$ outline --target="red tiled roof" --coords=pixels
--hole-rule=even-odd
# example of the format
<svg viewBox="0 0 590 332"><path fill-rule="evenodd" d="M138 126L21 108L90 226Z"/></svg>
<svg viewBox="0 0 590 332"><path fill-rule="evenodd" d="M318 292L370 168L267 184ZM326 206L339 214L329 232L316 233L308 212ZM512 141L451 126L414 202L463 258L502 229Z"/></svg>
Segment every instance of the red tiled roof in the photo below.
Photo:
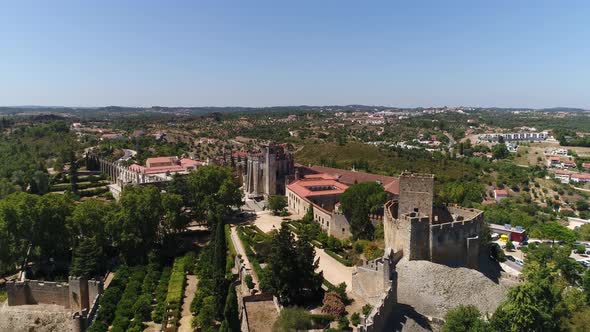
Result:
<svg viewBox="0 0 590 332"><path fill-rule="evenodd" d="M586 169L590 169L590 163L584 163L583 162L582 167Z"/></svg>
<svg viewBox="0 0 590 332"><path fill-rule="evenodd" d="M508 191L504 189L496 189L495 192L496 195L505 196L509 195L508 194Z"/></svg>
<svg viewBox="0 0 590 332"><path fill-rule="evenodd" d="M185 167L200 166L204 164L204 163L200 161L194 160L187 158L184 158L180 159L180 164L181 166L187 168Z"/></svg>
<svg viewBox="0 0 590 332"><path fill-rule="evenodd" d="M337 178L331 175L324 173L318 173L316 174L312 174L304 175L304 178L307 179L318 179L333 180L337 180Z"/></svg>
<svg viewBox="0 0 590 332"><path fill-rule="evenodd" d="M560 175L569 175L574 174L574 172L567 170L557 170L553 173Z"/></svg>
<svg viewBox="0 0 590 332"><path fill-rule="evenodd" d="M332 179L303 179L294 182L288 185L287 184L287 188L292 191L299 196L304 198L312 196L330 195L337 194L342 194L349 186ZM335 188L334 189L318 190L311 190L310 187L325 187Z"/></svg>
<svg viewBox="0 0 590 332"><path fill-rule="evenodd" d="M333 176L338 179L338 181L347 185L352 185L356 183L369 182L380 182L386 191L395 195L399 195L399 178L395 177L381 175L362 172L346 170L328 167L318 166L313 166L309 169L318 173L325 173Z"/></svg>
<svg viewBox="0 0 590 332"><path fill-rule="evenodd" d="M153 158L147 158L146 163L146 164L150 163L157 163L174 162L176 159L176 157L151 157Z"/></svg>
<svg viewBox="0 0 590 332"><path fill-rule="evenodd" d="M572 178L583 179L590 179L590 174L584 173L576 173L571 175Z"/></svg>

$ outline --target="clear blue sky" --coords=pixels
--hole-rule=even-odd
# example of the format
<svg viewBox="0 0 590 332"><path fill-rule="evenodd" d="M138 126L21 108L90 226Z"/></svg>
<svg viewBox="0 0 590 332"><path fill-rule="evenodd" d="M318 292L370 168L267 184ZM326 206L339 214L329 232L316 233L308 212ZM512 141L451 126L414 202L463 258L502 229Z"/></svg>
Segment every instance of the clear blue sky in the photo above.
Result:
<svg viewBox="0 0 590 332"><path fill-rule="evenodd" d="M131 106L209 106L239 105L243 106L357 104L401 106L431 106L454 105L539 107L566 106L590 108L590 0L547 1L333 1L329 0L151 1L58 1L5 1L0 3L0 105Z"/></svg>

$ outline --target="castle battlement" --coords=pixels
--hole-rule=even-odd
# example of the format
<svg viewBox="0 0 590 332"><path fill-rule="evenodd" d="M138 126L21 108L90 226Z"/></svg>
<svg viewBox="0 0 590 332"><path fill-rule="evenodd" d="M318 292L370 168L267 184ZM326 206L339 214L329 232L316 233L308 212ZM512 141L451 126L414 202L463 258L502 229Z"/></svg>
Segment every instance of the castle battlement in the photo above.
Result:
<svg viewBox="0 0 590 332"><path fill-rule="evenodd" d="M384 206L384 228L385 246L397 252L402 252L405 257L410 260L427 260L447 265L476 267L479 253L479 241L483 220L483 211L470 208L464 208L457 205L433 206L434 177L430 175L404 173L400 178L400 193L398 201L389 201Z"/></svg>

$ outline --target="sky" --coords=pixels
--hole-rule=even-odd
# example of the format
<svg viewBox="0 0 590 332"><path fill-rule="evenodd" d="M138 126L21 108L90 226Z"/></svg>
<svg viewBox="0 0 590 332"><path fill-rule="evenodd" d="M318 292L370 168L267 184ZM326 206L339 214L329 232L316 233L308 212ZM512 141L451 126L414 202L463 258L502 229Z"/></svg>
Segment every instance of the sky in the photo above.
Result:
<svg viewBox="0 0 590 332"><path fill-rule="evenodd" d="M105 106L250 106L363 104L405 107L436 106L530 107L535 108L562 106L590 108L590 0L550 1L426 1L238 0L153 1L149 0L53 1L0 0L0 105Z"/></svg>

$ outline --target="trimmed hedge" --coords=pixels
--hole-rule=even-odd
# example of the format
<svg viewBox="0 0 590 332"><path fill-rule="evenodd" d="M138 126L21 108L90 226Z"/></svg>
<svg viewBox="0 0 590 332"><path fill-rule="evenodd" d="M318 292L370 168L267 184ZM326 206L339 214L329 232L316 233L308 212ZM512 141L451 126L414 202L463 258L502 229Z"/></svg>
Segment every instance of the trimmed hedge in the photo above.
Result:
<svg viewBox="0 0 590 332"><path fill-rule="evenodd" d="M112 332L125 332L129 326L131 319L134 315L133 308L136 301L141 293L141 288L146 272L145 266L138 266L133 268L127 284L115 311L115 317L110 330Z"/></svg>
<svg viewBox="0 0 590 332"><path fill-rule="evenodd" d="M152 320L157 323L161 323L164 319L165 313L165 306L166 306L165 302L167 294L168 285L171 273L171 267L167 267L163 269L161 274L160 279L156 288L155 292L156 306L152 314Z"/></svg>
<svg viewBox="0 0 590 332"><path fill-rule="evenodd" d="M329 249L324 249L324 250L327 254L335 259L344 265L350 267L354 265L350 260L341 256Z"/></svg>
<svg viewBox="0 0 590 332"><path fill-rule="evenodd" d="M115 317L117 306L121 298L129 277L130 271L127 266L122 266L117 269L114 277L109 286L100 297L98 313L95 320L87 331L92 332L106 332L109 326Z"/></svg>
<svg viewBox="0 0 590 332"><path fill-rule="evenodd" d="M173 264L168 284L166 299L165 298L166 309L165 318L162 323L166 331L172 332L177 331L179 318L180 317L182 301L186 284L186 271L194 269L195 257L193 252L190 252L183 256L176 258Z"/></svg>

